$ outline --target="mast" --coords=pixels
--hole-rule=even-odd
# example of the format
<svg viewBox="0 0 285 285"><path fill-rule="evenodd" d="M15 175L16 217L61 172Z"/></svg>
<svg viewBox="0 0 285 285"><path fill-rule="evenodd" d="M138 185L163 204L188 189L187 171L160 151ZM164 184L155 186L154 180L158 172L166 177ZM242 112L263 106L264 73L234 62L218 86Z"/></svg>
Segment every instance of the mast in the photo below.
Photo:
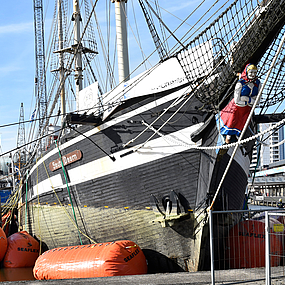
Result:
<svg viewBox="0 0 285 285"><path fill-rule="evenodd" d="M79 100L79 91L81 91L83 87L82 86L83 79L82 70L82 55L81 53L82 49L81 47L82 45L80 41L80 25L81 17L80 13L79 0L73 0L74 11L73 15L74 27L74 47L77 51L75 55L75 77L76 87L76 91L77 111L79 108L78 104Z"/></svg>
<svg viewBox="0 0 285 285"><path fill-rule="evenodd" d="M119 75L119 82L127 81L129 78L129 68L128 47L127 38L126 17L126 13L125 4L128 0L111 0L115 5L116 26L117 44L118 69Z"/></svg>
<svg viewBox="0 0 285 285"><path fill-rule="evenodd" d="M80 31L80 23L82 19L80 12L79 0L73 0L73 8L72 21L74 21L73 36L73 45L69 47L64 47L65 41L64 30L62 16L63 11L64 7L63 4L64 0L57 0L58 12L58 29L59 49L53 52L59 54L59 67L53 71L59 71L60 83L61 110L61 119L63 123L66 113L65 87L66 73L66 68L64 67L65 61L65 53L68 53L74 56L74 69L76 101L76 110L79 110L79 93L83 88L83 81L82 58L82 53L87 54L97 54L96 46L96 42L89 39L87 40L92 43L92 49L83 46ZM52 108L54 108L54 104Z"/></svg>
<svg viewBox="0 0 285 285"><path fill-rule="evenodd" d="M64 54L65 53L61 52L59 54L59 69L60 81L60 85L61 91L60 89L61 105L61 122L63 122L65 114L66 114L65 92L65 80L64 75L65 77L64 60ZM57 2L58 8L58 28L59 46L59 50L63 50L64 39L63 38L62 16L62 0L58 0L58 4Z"/></svg>

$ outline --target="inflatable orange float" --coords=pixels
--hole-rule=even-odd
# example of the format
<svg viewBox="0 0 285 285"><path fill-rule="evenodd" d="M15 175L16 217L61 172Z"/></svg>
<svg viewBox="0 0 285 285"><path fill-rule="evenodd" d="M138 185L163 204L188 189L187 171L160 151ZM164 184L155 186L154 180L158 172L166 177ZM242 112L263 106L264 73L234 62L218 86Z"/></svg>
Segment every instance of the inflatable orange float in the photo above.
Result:
<svg viewBox="0 0 285 285"><path fill-rule="evenodd" d="M0 262L1 262L5 255L7 248L7 246L8 244L6 235L2 228L0 226Z"/></svg>
<svg viewBox="0 0 285 285"><path fill-rule="evenodd" d="M265 224L264 220L246 220L239 223L232 228L229 233L227 240L226 254L228 258L230 268L235 268L237 269L244 268L265 267ZM270 241L271 266L276 266L280 265L281 260L281 256L283 256L283 245L282 241L283 233L273 234L273 228L274 224L280 224L280 222L274 219L270 219L270 230L271 234Z"/></svg>
<svg viewBox="0 0 285 285"><path fill-rule="evenodd" d="M40 256L38 257L33 270L35 278L39 280L48 279L62 279L81 278L102 277L111 276L130 275L147 274L147 265L145 257L139 246L133 242L128 240L115 241L117 242L77 246L73 246L57 248L45 252Z"/></svg>
<svg viewBox="0 0 285 285"><path fill-rule="evenodd" d="M27 267L34 267L35 262L39 255L39 242L30 235L25 231L20 231L22 232L15 233L8 237L7 242L8 240L8 248L3 261L4 267L10 268Z"/></svg>

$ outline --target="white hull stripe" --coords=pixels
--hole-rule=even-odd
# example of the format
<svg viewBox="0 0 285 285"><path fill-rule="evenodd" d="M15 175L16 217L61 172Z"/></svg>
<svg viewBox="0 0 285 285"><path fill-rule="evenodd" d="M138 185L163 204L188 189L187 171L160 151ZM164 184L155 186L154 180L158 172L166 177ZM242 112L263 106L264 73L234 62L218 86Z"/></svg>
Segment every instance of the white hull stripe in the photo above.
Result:
<svg viewBox="0 0 285 285"><path fill-rule="evenodd" d="M137 151L123 157L119 156L131 150L129 149L118 152L114 155L116 159L114 162L107 156L101 158L68 170L68 174L70 179L70 186L108 175L147 163L185 151L194 146L199 146L200 140L198 144L191 141L190 136L193 132L200 128L203 123L200 123L168 135L153 140L148 143ZM60 173L56 175L44 180L33 187L34 198L37 194L41 194L52 191L52 186L56 189L61 188L65 188L66 184L62 181ZM182 145L178 145L172 142L174 136L177 141L186 142ZM56 171L62 171L61 169Z"/></svg>
<svg viewBox="0 0 285 285"><path fill-rule="evenodd" d="M136 109L136 110L127 113L121 116L92 129L82 135L80 135L73 139L61 145L60 146L60 150L62 150L75 144L79 142L87 137L89 137L97 133L102 130L104 130L111 126L115 125L136 115L140 114L144 112L152 109L158 106L168 102L186 93L189 88L190 87L186 87L169 95L154 101ZM50 157L58 152L59 151L55 148L49 152L44 156L40 159L38 161L33 167L30 171L29 174L31 174L36 170L37 166Z"/></svg>

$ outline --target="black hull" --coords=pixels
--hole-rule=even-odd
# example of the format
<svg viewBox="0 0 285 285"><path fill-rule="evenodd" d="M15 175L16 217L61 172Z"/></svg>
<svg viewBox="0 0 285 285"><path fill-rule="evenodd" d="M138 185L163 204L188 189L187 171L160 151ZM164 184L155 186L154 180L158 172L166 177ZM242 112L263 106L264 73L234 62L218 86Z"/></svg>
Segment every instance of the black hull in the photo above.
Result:
<svg viewBox="0 0 285 285"><path fill-rule="evenodd" d="M235 1L206 30L195 37L185 48L155 67L105 95L103 115L93 125L67 129L58 143L59 149L54 145L35 161L25 180L20 210L20 226L42 241L50 248L84 243L105 242L121 239L129 239L137 243L145 251L151 272L193 270L205 269L208 233L207 222L207 209L211 204L233 150L229 149L226 153L213 148L202 149L197 147L216 146L220 140L213 115L223 108L232 97L236 72L240 72L249 60L257 64L284 24L284 2L265 1L255 9L252 1L242 6ZM235 210L243 208L253 141L243 146L239 146L232 163L213 205L213 210ZM60 155L70 162L61 169ZM239 18L245 12L246 18Z"/></svg>
<svg viewBox="0 0 285 285"><path fill-rule="evenodd" d="M142 120L149 121L156 111L160 112L164 108L163 104L158 108L148 110L118 123L109 120L109 128L103 125L97 128L89 127L82 127L65 135L61 141L61 155L65 155L79 149L82 153L81 159L65 166L66 177L61 167L51 172L48 165L60 157L55 145L43 155L31 170L28 182L28 211L25 206L25 195L23 195L20 219L21 227L44 242L50 248L72 245L127 239L134 241L143 249L150 263L149 272L195 271L203 268L203 239L208 235L208 229L204 227L207 220L206 208L208 207L220 176L229 158L227 153L217 162L217 150L201 150L179 145L182 141L177 137L180 131L190 143L191 128L199 129L199 123L206 118L206 114L199 114L195 108L199 103L194 101L177 115L176 124L168 125L161 131L166 137L155 136L141 152L128 153L129 149L121 150L122 143L127 141L146 128L137 122ZM240 162L234 161L215 205L215 209L240 209L243 203L247 176L244 164L249 166L249 157L240 155ZM217 130L214 124L210 124L202 139L202 145L213 145L218 137ZM144 142L153 132L149 130L135 142L137 146ZM92 143L90 138L117 160L113 161ZM167 135L173 138L164 145ZM121 111L117 118L128 114ZM97 131L87 139L87 133ZM25 226L26 216L28 222Z"/></svg>

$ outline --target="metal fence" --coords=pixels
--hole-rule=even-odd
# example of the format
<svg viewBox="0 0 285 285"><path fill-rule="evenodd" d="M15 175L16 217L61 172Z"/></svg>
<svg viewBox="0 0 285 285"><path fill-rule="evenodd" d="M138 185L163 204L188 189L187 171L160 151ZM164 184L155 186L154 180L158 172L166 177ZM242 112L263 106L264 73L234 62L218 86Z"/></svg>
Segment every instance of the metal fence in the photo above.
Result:
<svg viewBox="0 0 285 285"><path fill-rule="evenodd" d="M285 276L285 255L284 246L285 238L284 240L285 234L284 228L285 218L285 212L281 211L275 212L265 212L265 225L266 257L266 285L270 285L272 280L279 279ZM275 264L277 260L281 260L279 266ZM276 223L276 219L282 223ZM279 250L279 247L283 249L283 251Z"/></svg>
<svg viewBox="0 0 285 285"><path fill-rule="evenodd" d="M285 217L285 211L277 211L246 210L244 211L210 211L209 215L210 231L211 269L212 284L224 284L228 283L235 284L242 282L252 282L252 284L271 284L271 280L281 279L281 284L285 284L285 276L284 272L285 260L285 233L284 229Z"/></svg>

